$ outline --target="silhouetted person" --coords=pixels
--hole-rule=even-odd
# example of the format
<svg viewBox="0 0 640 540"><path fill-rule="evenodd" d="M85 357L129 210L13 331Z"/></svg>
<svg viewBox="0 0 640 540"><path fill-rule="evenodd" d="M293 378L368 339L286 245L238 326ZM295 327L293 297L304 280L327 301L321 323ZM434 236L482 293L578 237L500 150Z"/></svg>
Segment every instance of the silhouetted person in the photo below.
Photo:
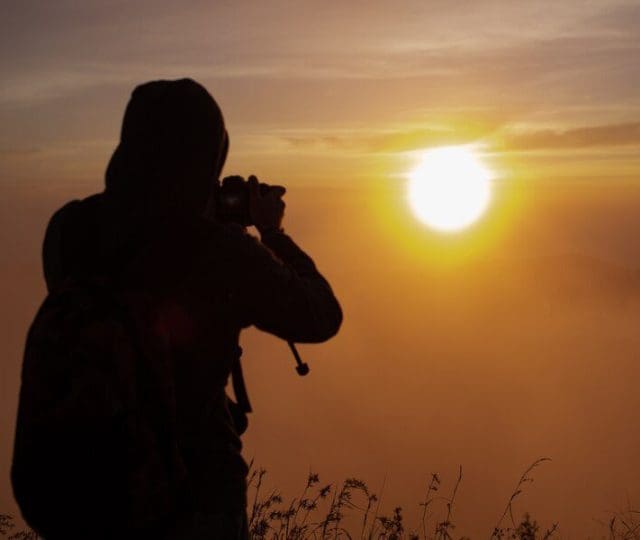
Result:
<svg viewBox="0 0 640 540"><path fill-rule="evenodd" d="M251 325L292 342L322 342L336 334L343 316L330 287L310 259L282 230L284 188L261 190L255 177L248 182L250 219L260 233L260 241L248 234L243 226L215 218L219 179L227 154L228 140L221 111L209 93L194 80L154 81L136 88L126 109L119 143L108 166L105 191L80 201L72 201L55 213L47 230L43 253L45 277L50 294L84 280L104 280L138 301L134 323L143 349L157 351L137 372L144 386L147 375L151 385L170 388L167 394L149 392L148 411L168 441L176 440L178 459L185 465L174 511L145 531L124 531L112 524L83 523L77 509L69 508L66 515L44 517L50 538L75 538L75 529L93 526L84 538L125 537L134 534L185 540L200 538L247 538L246 497L247 466L241 456L240 436L247 403L237 405L225 396L225 387L232 371L239 379L239 331ZM20 435L21 416L29 416L27 405L20 412L13 473L15 495L22 508L35 507L34 516L43 511L47 501L32 501L39 495L19 487L34 481L20 457L28 452L28 437ZM112 501L113 493L98 503L113 506L115 524L123 501ZM26 387L24 370L22 400L27 401L36 391ZM173 431L164 425L173 413ZM169 365L166 371L154 365L155 361ZM48 464L38 474L51 474ZM115 467L103 477L119 473ZM165 407L175 410L167 417ZM87 501L86 513L94 502Z"/></svg>

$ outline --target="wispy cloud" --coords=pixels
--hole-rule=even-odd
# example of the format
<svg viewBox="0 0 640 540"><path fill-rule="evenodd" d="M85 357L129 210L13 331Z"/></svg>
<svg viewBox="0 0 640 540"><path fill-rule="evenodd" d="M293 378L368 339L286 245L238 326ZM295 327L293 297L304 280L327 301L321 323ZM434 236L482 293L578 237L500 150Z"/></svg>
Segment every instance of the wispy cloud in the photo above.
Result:
<svg viewBox="0 0 640 540"><path fill-rule="evenodd" d="M589 126L571 129L559 130L546 129L542 130L534 130L527 133L518 133L507 134L504 140L504 149L509 150L571 149L636 145L640 145L640 121L620 124Z"/></svg>
<svg viewBox="0 0 640 540"><path fill-rule="evenodd" d="M301 148L324 148L358 152L375 153L388 153L405 152L433 146L464 144L477 141L483 137L490 130L475 128L457 130L437 129L382 130L369 130L345 132L333 131L314 132L283 135L282 139L294 147Z"/></svg>
<svg viewBox="0 0 640 540"><path fill-rule="evenodd" d="M295 132L281 135L281 139L293 147L303 149L329 149L354 152L377 153L389 153L406 152L436 146L484 142L502 151L558 150L603 147L612 147L640 145L640 121L620 124L588 126L570 129L531 129L525 132L511 130L508 125L463 126L458 129L430 128L422 129L373 130L347 131L316 130Z"/></svg>
<svg viewBox="0 0 640 540"><path fill-rule="evenodd" d="M420 78L445 87L480 84L490 85L506 99L523 85L542 81L560 91L559 76L619 69L621 62L635 62L639 45L628 21L639 18L633 3L620 1L506 2L493 0L464 1L459 3L414 1L379 3L375 7L359 2L323 4L322 9L313 1L292 4L278 0L267 4L249 3L239 7L224 3L192 1L176 4L167 1L108 4L93 1L43 3L26 0L8 7L0 34L0 67L3 71L2 98L6 101L32 95L36 97L81 85L190 73L198 77L221 80L242 78L255 85L274 78L331 81L338 79L393 80ZM553 92L548 92L544 99L553 100Z"/></svg>
<svg viewBox="0 0 640 540"><path fill-rule="evenodd" d="M190 76L203 82L220 102L228 120L235 152L272 148L273 154L295 148L322 153L332 149L346 153L398 153L435 145L462 144L490 138L513 150L635 144L640 107L637 27L640 11L633 0L580 0L525 2L489 0L378 2L320 2L316 0L230 3L201 0L118 2L60 0L46 3L26 0L9 4L0 23L0 146L7 147L7 142L44 147L116 138L124 106L133 87L144 80ZM543 130L517 131L522 125L545 125Z"/></svg>

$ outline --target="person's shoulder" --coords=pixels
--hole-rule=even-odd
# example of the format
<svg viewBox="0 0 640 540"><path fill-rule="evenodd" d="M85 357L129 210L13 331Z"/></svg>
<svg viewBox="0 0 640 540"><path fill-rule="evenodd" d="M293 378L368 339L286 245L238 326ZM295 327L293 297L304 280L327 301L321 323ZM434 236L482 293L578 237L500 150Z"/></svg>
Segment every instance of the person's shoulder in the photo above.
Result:
<svg viewBox="0 0 640 540"><path fill-rule="evenodd" d="M82 200L75 199L66 203L53 214L46 228L42 248L42 256L45 279L50 290L71 272L81 267L88 257L97 235L97 221L102 202L100 195L94 195Z"/></svg>
<svg viewBox="0 0 640 540"><path fill-rule="evenodd" d="M49 221L49 228L58 227L62 226L63 222L68 219L76 213L79 209L81 205L81 201L77 199L69 201L55 211L51 217Z"/></svg>
<svg viewBox="0 0 640 540"><path fill-rule="evenodd" d="M63 228L68 229L86 229L87 225L95 219L102 202L100 195L93 195L84 199L74 199L66 203L54 212L49 221L47 228L47 234L60 233Z"/></svg>
<svg viewBox="0 0 640 540"><path fill-rule="evenodd" d="M102 206L103 203L101 194L95 194L83 199L74 199L69 201L54 212L49 222L50 225L59 226L64 222L69 221L75 221L84 218L91 218L95 219L97 213Z"/></svg>

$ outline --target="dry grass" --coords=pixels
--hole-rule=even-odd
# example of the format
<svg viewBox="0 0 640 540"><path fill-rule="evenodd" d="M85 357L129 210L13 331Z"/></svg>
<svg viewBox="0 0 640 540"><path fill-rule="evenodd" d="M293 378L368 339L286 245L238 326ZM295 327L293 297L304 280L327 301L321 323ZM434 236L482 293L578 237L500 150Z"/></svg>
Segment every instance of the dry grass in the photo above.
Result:
<svg viewBox="0 0 640 540"><path fill-rule="evenodd" d="M420 522L417 527L408 528L404 522L402 508L398 507L387 513L381 512L381 499L370 491L366 483L356 478L348 478L339 484L322 484L317 473L310 473L300 495L286 502L277 490L264 491L265 469L252 469L248 480L250 495L248 513L250 540L465 540L455 536L456 524L454 518L456 496L463 480L463 471L461 466L455 483L445 495L439 474L431 474L426 486L424 499L420 503ZM514 516L514 503L533 480L533 471L550 459L540 458L531 464L519 478L493 530L486 533L489 540L547 540L558 535L558 523L543 531L528 513L517 521ZM640 513L630 506L627 510L617 513L606 523L602 524L610 540L640 540ZM31 530L16 530L13 516L0 513L0 535L8 540L39 540L38 536Z"/></svg>
<svg viewBox="0 0 640 540"><path fill-rule="evenodd" d="M422 507L420 526L408 529L404 522L402 508L396 507L388 514L380 513L380 501L376 494L371 493L366 483L355 478L348 478L341 484L321 484L318 474L311 473L300 496L285 504L281 495L276 490L263 494L263 480L266 473L264 469L253 470L248 479L253 501L249 509L249 527L251 540L337 540L341 539L380 540L454 540L454 512L456 497L463 478L463 471L461 466L456 481L448 495L441 495L442 488L439 474L432 474L427 485L424 500L418 504ZM492 540L504 540L509 539L526 540L549 539L557 532L558 524L540 534L538 523L527 514L518 522L514 519L513 504L527 483L532 482L531 472L549 458L541 458L528 467L521 476L501 516L493 530L486 535ZM438 512L445 516L443 520L436 519ZM508 517L510 524L504 525ZM435 511L438 504L440 512Z"/></svg>
<svg viewBox="0 0 640 540"><path fill-rule="evenodd" d="M15 524L13 516L6 514L0 514L0 536L6 536L8 540L38 540L39 536L35 532L28 530L13 531Z"/></svg>

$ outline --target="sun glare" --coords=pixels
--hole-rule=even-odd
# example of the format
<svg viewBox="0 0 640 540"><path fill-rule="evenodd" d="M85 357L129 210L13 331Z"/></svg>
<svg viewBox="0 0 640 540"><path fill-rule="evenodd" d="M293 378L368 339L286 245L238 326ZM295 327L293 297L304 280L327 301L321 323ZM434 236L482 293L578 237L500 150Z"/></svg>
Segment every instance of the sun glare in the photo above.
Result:
<svg viewBox="0 0 640 540"><path fill-rule="evenodd" d="M491 173L481 161L472 148L465 146L452 146L432 149L424 152L418 165L409 175L408 192L410 206L418 219L430 227L441 231L450 232L457 231L466 227L477 220L484 212L489 204L491 193Z"/></svg>

